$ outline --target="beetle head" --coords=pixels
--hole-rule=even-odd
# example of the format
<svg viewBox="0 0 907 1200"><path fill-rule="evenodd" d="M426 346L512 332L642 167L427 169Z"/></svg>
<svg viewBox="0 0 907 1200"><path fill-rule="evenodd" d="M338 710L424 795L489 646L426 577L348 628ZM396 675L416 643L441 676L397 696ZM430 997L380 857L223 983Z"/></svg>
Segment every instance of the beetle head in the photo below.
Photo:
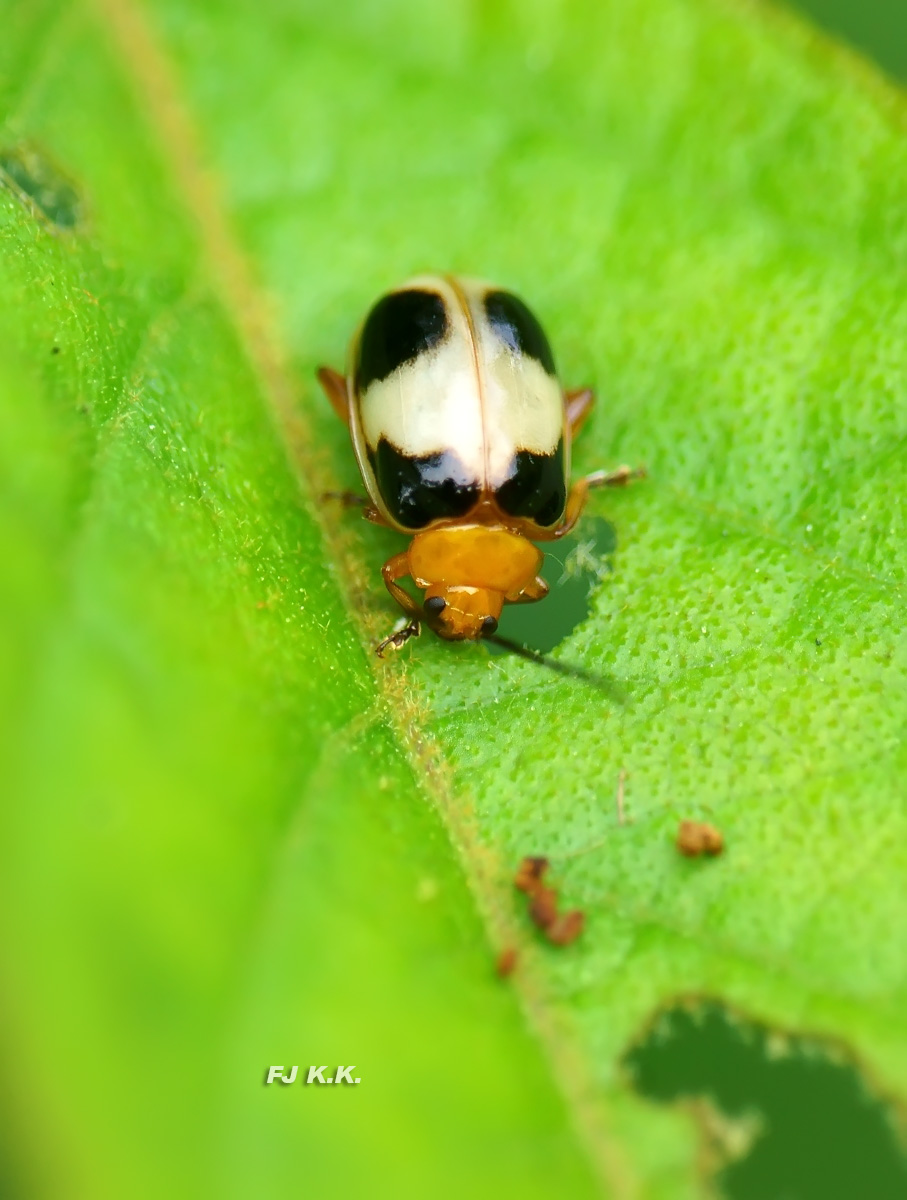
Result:
<svg viewBox="0 0 907 1200"><path fill-rule="evenodd" d="M503 604L503 593L489 589L438 584L427 588L424 605L427 621L437 634L447 640L477 640L484 635L495 632Z"/></svg>

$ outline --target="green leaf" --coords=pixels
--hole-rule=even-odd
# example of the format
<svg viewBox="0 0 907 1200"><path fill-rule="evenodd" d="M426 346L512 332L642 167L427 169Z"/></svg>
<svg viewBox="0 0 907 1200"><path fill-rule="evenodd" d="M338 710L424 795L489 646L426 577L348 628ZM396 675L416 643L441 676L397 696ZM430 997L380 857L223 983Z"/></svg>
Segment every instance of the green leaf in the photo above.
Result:
<svg viewBox="0 0 907 1200"><path fill-rule="evenodd" d="M865 69L785 18L706 0L499 3L212 4L198 1L8 4L0 53L0 487L0 743L7 782L2 824L5 1170L13 1190L63 1195L437 1194L699 1196L698 1131L688 1110L654 1106L628 1068L655 1015L691 994L858 1064L869 1093L896 1099L907 1087L905 836L907 353L904 107ZM312 381L319 362L341 363L353 326L382 288L427 267L481 275L519 290L544 318L567 384L595 383L600 401L576 448L576 471L645 461L648 483L592 500L584 540L593 592L554 656L622 682L629 704L531 663L424 638L383 666L369 649L395 618L378 569L401 540L319 502L323 490L358 486L347 438ZM565 901L587 912L584 936L568 949L545 948L532 934L509 881L523 853L547 854ZM360 1086L263 1085L268 1065L355 1064ZM718 824L727 850L715 861L681 860L671 843L684 816ZM493 979L494 953L511 942L521 949L511 987ZM557 593L536 611L551 626L575 621ZM732 1115L707 1071L697 1094ZM614 796L624 770L629 823L619 824Z"/></svg>

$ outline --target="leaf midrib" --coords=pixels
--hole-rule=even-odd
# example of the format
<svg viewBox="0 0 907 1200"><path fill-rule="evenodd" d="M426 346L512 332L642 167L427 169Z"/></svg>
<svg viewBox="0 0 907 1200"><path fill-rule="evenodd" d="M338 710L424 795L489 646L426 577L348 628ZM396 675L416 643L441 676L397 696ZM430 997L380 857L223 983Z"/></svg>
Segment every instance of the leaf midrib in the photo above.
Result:
<svg viewBox="0 0 907 1200"><path fill-rule="evenodd" d="M342 552L350 540L311 496L335 489L296 406L296 389L251 268L231 231L226 211L211 175L205 170L200 140L183 103L175 75L143 13L129 0L97 0L97 8L129 68L135 91L185 207L195 221L202 258L219 284L222 306L232 322L255 375L308 512L322 533L323 546L339 547L339 583L347 601L365 589L363 565ZM551 1007L540 967L540 955L516 922L504 869L492 848L480 840L474 819L454 791L438 750L426 731L428 716L415 700L404 671L379 670L370 651L371 640L355 605L346 604L390 723L407 754L421 787L437 810L460 862L491 946L519 945L522 965L512 980L528 1023L540 1043L578 1135L606 1193L625 1200L639 1195L639 1187L624 1152L608 1131L605 1106L576 1042Z"/></svg>

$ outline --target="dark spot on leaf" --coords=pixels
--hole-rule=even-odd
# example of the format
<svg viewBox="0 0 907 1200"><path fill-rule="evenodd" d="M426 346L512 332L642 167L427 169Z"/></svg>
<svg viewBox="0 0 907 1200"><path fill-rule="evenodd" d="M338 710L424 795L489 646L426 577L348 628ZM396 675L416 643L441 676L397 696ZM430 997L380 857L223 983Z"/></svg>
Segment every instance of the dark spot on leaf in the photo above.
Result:
<svg viewBox="0 0 907 1200"><path fill-rule="evenodd" d="M81 217L81 207L78 192L62 171L34 147L21 145L0 150L0 182L27 204L60 229L71 230L77 225Z"/></svg>
<svg viewBox="0 0 907 1200"><path fill-rule="evenodd" d="M907 1195L907 1151L898 1136L899 1114L869 1087L852 1057L842 1046L807 1035L789 1034L739 1016L715 1000L679 1001L664 1009L624 1056L623 1063L637 1092L658 1103L688 1103L699 1118L715 1170L715 1183L725 1200L764 1200L775 1196L787 1200L900 1200Z"/></svg>
<svg viewBox="0 0 907 1200"><path fill-rule="evenodd" d="M613 524L599 517L588 515L581 520L572 534L557 543L542 544L546 554L541 573L550 587L549 595L538 603L522 605L505 605L499 623L499 630L502 635L526 647L544 654L550 652L589 616L591 596L611 570L609 558L616 548L616 534ZM489 642L489 650L493 653L507 653Z"/></svg>
<svg viewBox="0 0 907 1200"><path fill-rule="evenodd" d="M60 352L60 347L56 345L52 347L51 352L52 355L58 355Z"/></svg>

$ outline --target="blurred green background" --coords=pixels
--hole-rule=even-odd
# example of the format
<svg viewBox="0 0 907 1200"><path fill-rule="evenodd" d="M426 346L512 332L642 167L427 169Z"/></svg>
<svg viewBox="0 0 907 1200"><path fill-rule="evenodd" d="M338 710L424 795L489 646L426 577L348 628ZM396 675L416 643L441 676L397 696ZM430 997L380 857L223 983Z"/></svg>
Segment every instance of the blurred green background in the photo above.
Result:
<svg viewBox="0 0 907 1200"><path fill-rule="evenodd" d="M0 667L2 1011L0 1194L101 1199L335 1194L698 1198L717 1162L751 1172L770 1157L774 1191L816 1133L853 1161L861 1115L866 1162L902 1179L896 1099L907 1087L905 902L904 381L907 377L904 137L863 77L752 5L693 0L357 0L346 8L328 0L0 0L0 341ZM357 484L346 436L312 385L317 362L340 359L351 328L378 289L428 262L505 279L540 308L570 382L597 381L605 394L577 449L578 469L646 460L650 483L590 505L606 534L584 545L595 583L557 652L629 681L628 711L528 664L427 640L376 675L369 648L389 618L377 567L398 540L316 504L320 489ZM557 884L590 915L585 937L563 954L539 944L510 886L521 853L557 853ZM779 1113L777 1061L819 1088L830 1075L845 1098L816 1132L783 1118L788 1140L758 1140L750 1108ZM811 15L900 73L907 16L881 3L811 7ZM267 1064L355 1063L361 1088L263 1087ZM729 851L713 863L681 861L671 845L679 814L719 820ZM666 1003L691 992L720 998L714 1040L686 1038L687 1009L660 1021ZM714 1066L745 1061L712 1123L698 1124L679 1101L718 1093ZM496 950L519 942L521 968L506 985L493 976ZM612 796L625 765L632 822L618 828ZM210 163L223 193L211 201L200 167ZM664 1045L682 1066L666 1081Z"/></svg>
<svg viewBox="0 0 907 1200"><path fill-rule="evenodd" d="M901 0L799 0L793 6L811 18L833 35L849 42L864 53L875 58L884 69L893 76L902 79L907 75L907 5Z"/></svg>

